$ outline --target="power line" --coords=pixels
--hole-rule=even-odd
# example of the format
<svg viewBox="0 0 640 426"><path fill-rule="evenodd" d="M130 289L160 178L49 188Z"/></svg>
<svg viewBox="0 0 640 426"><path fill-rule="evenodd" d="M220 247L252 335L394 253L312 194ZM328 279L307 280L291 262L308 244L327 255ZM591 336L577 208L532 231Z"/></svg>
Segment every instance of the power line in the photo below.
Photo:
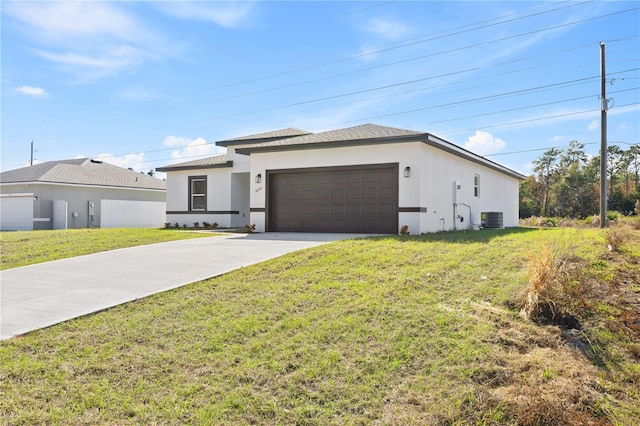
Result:
<svg viewBox="0 0 640 426"><path fill-rule="evenodd" d="M323 77L260 90L196 103L189 103L189 107L215 102L227 101L244 97L267 93L317 82L379 69L455 52L471 48L478 47L498 42L561 28L640 9L640 7L636 7L606 14L565 23L532 31L456 48L420 56L407 58L403 60ZM277 73L208 88L201 89L155 100L140 102L139 105L157 102L161 100L172 99L224 88L232 87L294 73L349 60L356 58L430 41L434 41L443 38L522 19L571 7L579 6L592 1L588 1L516 18L499 22L489 25L446 34L441 36L422 39L391 48L381 49L363 54L348 57ZM478 22L481 23L489 22L500 18L498 18ZM464 28L476 24L469 24L457 28ZM519 12L511 15L517 15L523 12ZM455 29L446 31L455 31Z"/></svg>

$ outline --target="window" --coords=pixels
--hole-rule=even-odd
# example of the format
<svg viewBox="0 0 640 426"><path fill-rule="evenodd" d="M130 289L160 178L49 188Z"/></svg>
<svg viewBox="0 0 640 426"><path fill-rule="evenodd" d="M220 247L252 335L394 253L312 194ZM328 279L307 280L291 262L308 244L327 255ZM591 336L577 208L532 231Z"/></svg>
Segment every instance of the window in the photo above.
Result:
<svg viewBox="0 0 640 426"><path fill-rule="evenodd" d="M479 197L480 187L480 176L478 175L474 175L474 197Z"/></svg>
<svg viewBox="0 0 640 426"><path fill-rule="evenodd" d="M206 211L207 207L206 197L207 187L207 180L206 176L194 176L189 178L189 211Z"/></svg>

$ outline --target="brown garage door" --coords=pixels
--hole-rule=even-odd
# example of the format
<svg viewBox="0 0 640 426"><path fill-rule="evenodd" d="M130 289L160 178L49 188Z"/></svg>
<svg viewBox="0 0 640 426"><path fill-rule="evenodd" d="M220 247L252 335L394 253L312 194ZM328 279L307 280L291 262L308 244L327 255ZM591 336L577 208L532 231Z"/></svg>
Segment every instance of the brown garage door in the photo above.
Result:
<svg viewBox="0 0 640 426"><path fill-rule="evenodd" d="M294 232L332 232L394 234L398 233L398 164L375 165L323 168L286 170L268 172L268 183L267 231Z"/></svg>

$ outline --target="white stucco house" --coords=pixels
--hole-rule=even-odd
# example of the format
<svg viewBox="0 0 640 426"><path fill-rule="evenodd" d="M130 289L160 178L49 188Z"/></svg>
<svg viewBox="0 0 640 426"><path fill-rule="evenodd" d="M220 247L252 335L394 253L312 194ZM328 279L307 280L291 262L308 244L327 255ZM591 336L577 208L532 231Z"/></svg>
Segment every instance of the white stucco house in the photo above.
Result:
<svg viewBox="0 0 640 426"><path fill-rule="evenodd" d="M162 227L166 218L166 181L99 161L85 158L55 161L51 161L0 173L0 230L34 230L80 228L149 227Z"/></svg>
<svg viewBox="0 0 640 426"><path fill-rule="evenodd" d="M227 154L163 167L156 169L167 173L167 221L173 223L214 222L223 227L243 227L254 223L257 232L336 232L396 234L406 225L411 234L486 227L513 227L518 225L518 200L519 182L524 176L499 164L471 152L432 134L371 124L317 133L292 128L216 142L218 146L226 147Z"/></svg>

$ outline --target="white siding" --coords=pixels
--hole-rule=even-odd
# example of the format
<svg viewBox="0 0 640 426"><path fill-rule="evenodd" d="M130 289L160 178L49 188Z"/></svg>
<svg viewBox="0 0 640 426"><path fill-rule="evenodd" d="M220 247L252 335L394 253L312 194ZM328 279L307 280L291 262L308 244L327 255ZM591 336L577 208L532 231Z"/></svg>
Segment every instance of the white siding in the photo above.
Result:
<svg viewBox="0 0 640 426"><path fill-rule="evenodd" d="M33 208L34 198L32 193L23 193L21 194L7 194L0 195L0 230L4 231L33 230Z"/></svg>
<svg viewBox="0 0 640 426"><path fill-rule="evenodd" d="M238 207L232 204L231 188L232 188L231 172L236 170L234 162L234 168L220 168L196 170L177 171L167 173L167 221L173 224L192 226L194 222L204 223L202 222L216 223L221 227L227 228L232 226L232 218L239 215L227 213L231 211L238 211ZM189 180L189 176L207 176L207 212L189 212ZM246 212L247 217L241 222L248 223L248 212ZM248 200L246 204L248 210Z"/></svg>
<svg viewBox="0 0 640 426"><path fill-rule="evenodd" d="M265 229L265 213L258 209L266 209L266 171L279 169L393 163L399 163L399 209L421 209L421 212L398 212L398 226L407 225L411 234L479 228L481 212L490 211L503 212L504 227L518 226L518 198L519 180L492 169L420 142L408 142L365 147L351 147L264 153L252 153L251 158L251 209L251 222L256 224L256 230L262 233ZM474 175L480 175L480 197L474 197L473 189ZM253 177L260 172L263 178L260 184L255 183ZM410 177L404 177L404 170L407 165L411 169ZM454 194L454 181L461 186Z"/></svg>
<svg viewBox="0 0 640 426"><path fill-rule="evenodd" d="M101 200L100 206L101 228L146 228L163 227L166 220L166 202L122 200Z"/></svg>

